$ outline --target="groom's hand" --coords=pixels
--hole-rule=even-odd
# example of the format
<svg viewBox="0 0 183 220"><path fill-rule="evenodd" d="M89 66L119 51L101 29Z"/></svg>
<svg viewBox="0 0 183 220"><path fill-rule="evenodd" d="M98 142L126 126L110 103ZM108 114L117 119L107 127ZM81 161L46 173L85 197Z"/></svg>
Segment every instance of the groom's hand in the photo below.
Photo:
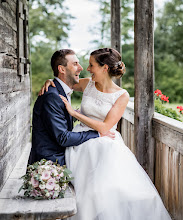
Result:
<svg viewBox="0 0 183 220"><path fill-rule="evenodd" d="M112 138L110 139L115 139L115 132L108 131L107 133L99 133L100 135L100 137L102 137L106 136Z"/></svg>

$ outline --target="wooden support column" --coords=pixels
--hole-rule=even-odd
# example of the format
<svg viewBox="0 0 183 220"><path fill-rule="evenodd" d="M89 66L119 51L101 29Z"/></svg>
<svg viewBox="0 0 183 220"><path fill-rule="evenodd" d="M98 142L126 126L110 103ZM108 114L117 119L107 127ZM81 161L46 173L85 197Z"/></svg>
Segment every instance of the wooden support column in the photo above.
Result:
<svg viewBox="0 0 183 220"><path fill-rule="evenodd" d="M135 80L135 116L134 120L135 126L135 141L137 152L137 158L139 162L147 172L154 183L154 145L152 135L152 119L154 111L154 73L154 38L153 34L154 18L154 0L135 0L135 19L134 23L135 39L134 46L135 68L134 74Z"/></svg>
<svg viewBox="0 0 183 220"><path fill-rule="evenodd" d="M120 13L121 15L120 8L121 10L120 4L120 0L111 0L111 47L115 49L119 52L121 53L121 30ZM121 79L115 79L113 80L117 85L121 86Z"/></svg>
<svg viewBox="0 0 183 220"><path fill-rule="evenodd" d="M116 49L121 55L121 11L120 0L111 0L111 48L112 48ZM121 87L122 85L122 81L123 80L114 78L113 80L117 85ZM122 121L121 119L118 123L117 129L121 134L121 121Z"/></svg>

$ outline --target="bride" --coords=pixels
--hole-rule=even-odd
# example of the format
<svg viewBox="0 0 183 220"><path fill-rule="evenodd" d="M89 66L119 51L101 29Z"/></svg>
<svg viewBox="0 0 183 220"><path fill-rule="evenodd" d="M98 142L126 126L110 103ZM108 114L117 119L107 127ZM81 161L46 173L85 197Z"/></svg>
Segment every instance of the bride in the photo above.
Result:
<svg viewBox="0 0 183 220"><path fill-rule="evenodd" d="M78 119L81 123L72 130L75 132L93 129L103 133L110 131L115 132L115 138L110 138L106 136L87 141L76 147L70 147L66 149L66 165L72 172L74 179L72 183L75 189L78 213L69 219L74 220L163 220L167 220L171 219L155 187L146 173L137 161L134 155L124 143L122 137L116 130L118 122L122 116L129 100L129 95L127 91L119 87L112 81L112 77L121 77L125 71L125 67L120 55L117 51L111 48L104 48L93 51L90 55L89 65L87 69L91 74L91 79L80 79L79 84L75 85L74 89L78 91L83 91L83 95L81 105L81 113L74 111L65 97L61 96L61 98L65 104L68 111L72 116Z"/></svg>

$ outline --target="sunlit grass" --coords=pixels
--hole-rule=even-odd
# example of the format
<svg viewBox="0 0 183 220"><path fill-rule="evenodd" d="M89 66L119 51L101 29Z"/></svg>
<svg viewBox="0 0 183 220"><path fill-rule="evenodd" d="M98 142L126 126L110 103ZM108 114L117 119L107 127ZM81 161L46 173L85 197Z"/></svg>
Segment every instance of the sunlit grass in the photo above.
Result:
<svg viewBox="0 0 183 220"><path fill-rule="evenodd" d="M71 101L72 103L73 110L74 109L80 109L81 101L80 99L78 100L75 99Z"/></svg>
<svg viewBox="0 0 183 220"><path fill-rule="evenodd" d="M75 99L71 101L72 103L73 110L74 109L80 109L81 104L81 100L79 99L77 100ZM77 120L75 121L74 122L74 127L81 122Z"/></svg>
<svg viewBox="0 0 183 220"><path fill-rule="evenodd" d="M178 106L183 106L183 103L166 103L165 105L169 106L173 108L176 108Z"/></svg>
<svg viewBox="0 0 183 220"><path fill-rule="evenodd" d="M171 108L177 111L178 112L179 112L177 108L177 106L183 106L183 103L167 103L163 105L169 108Z"/></svg>

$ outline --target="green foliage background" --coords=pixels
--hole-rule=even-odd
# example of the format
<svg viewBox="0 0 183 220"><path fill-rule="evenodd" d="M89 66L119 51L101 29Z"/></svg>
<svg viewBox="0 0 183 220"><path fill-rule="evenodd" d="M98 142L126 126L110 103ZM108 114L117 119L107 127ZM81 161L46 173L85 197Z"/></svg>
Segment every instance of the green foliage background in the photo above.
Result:
<svg viewBox="0 0 183 220"><path fill-rule="evenodd" d="M63 44L67 43L68 34L71 29L70 24L71 19L74 19L73 16L67 13L67 9L63 3L67 0L30 0L30 13L29 11L30 27L31 51L32 73L32 87L33 101L37 96L38 92L46 79L53 78L52 72L50 66L50 58L55 50L62 48ZM162 9L156 18L156 26L154 34L155 64L155 89L160 89L165 95L170 97L170 102L183 103L183 0L175 0L167 1ZM122 42L122 58L126 66L127 70L122 80L122 86L127 89L132 97L134 96L134 43L133 39L134 23L134 1L130 0L121 0L121 26L122 34L121 38ZM99 4L99 12L101 15L101 19L99 22L97 27L91 29L91 34L96 33L100 35L100 40L93 39L93 42L97 48L110 46L110 0L93 0ZM79 55L80 62L84 69L81 74L81 77L89 76L86 70L88 63L88 50L85 55ZM80 93L74 93L73 98L75 100L82 98ZM38 40L35 40L37 36L42 37Z"/></svg>
<svg viewBox="0 0 183 220"><path fill-rule="evenodd" d="M70 22L74 17L67 13L67 7L64 6L64 0L29 0L29 20L30 22L29 27L31 47L30 51L31 57L32 84L32 101L34 102L37 97L39 91L41 87L48 78L53 78L53 76L50 64L50 60L53 53L59 48L61 48L63 43L67 43L68 34L70 29Z"/></svg>
<svg viewBox="0 0 183 220"><path fill-rule="evenodd" d="M155 30L155 36L154 40L155 48L155 87L161 90L165 94L170 97L170 102L178 102L183 103L183 0L174 0L166 2L164 8L157 18L157 26Z"/></svg>

